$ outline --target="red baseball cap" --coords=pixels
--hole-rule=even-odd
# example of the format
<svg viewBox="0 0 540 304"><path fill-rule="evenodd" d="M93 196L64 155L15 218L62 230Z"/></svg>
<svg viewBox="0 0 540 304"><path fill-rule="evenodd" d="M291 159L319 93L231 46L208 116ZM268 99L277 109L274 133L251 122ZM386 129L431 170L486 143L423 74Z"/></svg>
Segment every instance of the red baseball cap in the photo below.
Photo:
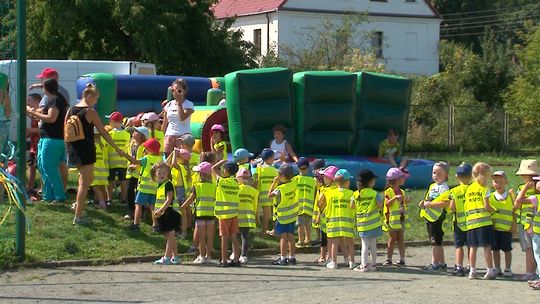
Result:
<svg viewBox="0 0 540 304"><path fill-rule="evenodd" d="M56 69L52 68L44 68L40 74L36 75L36 78L41 79L46 79L56 77L58 77L58 73Z"/></svg>
<svg viewBox="0 0 540 304"><path fill-rule="evenodd" d="M149 153L155 154L159 153L161 146L158 140L154 138L151 138L149 139L143 143L143 145Z"/></svg>
<svg viewBox="0 0 540 304"><path fill-rule="evenodd" d="M115 111L110 114L105 116L107 118L111 120L112 121L118 122L122 123L124 117L121 112Z"/></svg>

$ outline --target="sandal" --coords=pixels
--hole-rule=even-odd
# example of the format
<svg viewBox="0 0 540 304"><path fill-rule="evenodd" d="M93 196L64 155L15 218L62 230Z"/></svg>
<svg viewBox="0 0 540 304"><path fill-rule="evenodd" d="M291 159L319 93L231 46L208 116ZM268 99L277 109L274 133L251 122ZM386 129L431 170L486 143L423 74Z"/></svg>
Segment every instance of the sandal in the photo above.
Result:
<svg viewBox="0 0 540 304"><path fill-rule="evenodd" d="M530 285L530 287L534 290L540 290L540 282L535 284Z"/></svg>
<svg viewBox="0 0 540 304"><path fill-rule="evenodd" d="M315 262L319 264L324 264L326 261L326 259L321 257L319 257Z"/></svg>

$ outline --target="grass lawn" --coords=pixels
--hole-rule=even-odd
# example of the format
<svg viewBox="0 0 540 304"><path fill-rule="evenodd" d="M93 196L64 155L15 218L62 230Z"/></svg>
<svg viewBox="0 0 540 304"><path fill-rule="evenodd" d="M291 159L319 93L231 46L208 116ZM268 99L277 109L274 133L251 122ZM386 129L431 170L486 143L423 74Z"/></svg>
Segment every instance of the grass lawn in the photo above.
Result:
<svg viewBox="0 0 540 304"><path fill-rule="evenodd" d="M128 222L123 219L125 212L125 206L121 206L117 203L106 211L89 206L86 210L92 221L91 226L72 226L73 213L69 205L52 205L41 203L35 203L27 207L30 225L30 230L26 240L26 258L28 262L54 261L72 259L118 259L125 256L158 255L162 253L164 248L164 240L161 235L152 233L150 225L146 224L141 225L141 232L134 232L126 230ZM466 157L452 154L434 155L429 159L440 159L449 161L452 167L449 182L450 186L457 185L455 174L455 168L463 159L472 163L478 159L493 163L495 170L505 170L509 177L510 186L515 187L521 183L519 177L514 175L521 159L514 157L507 157L485 156L479 155ZM427 240L427 235L424 220L419 218L419 211L416 203L423 198L426 190L410 190L411 202L410 212L413 221L412 228L405 233L405 239L410 240ZM13 261L12 254L14 239L14 211L9 216L7 222L0 226L0 267ZM278 240L254 236L252 242L252 248L278 248ZM179 249L183 254L190 245L190 240L180 240ZM7 207L5 201L0 203L0 218L5 214ZM75 187L76 175L71 173L70 182L70 187ZM444 239L452 240L452 232L448 231ZM384 242L387 237L383 237L379 241ZM215 245L217 249L218 243L216 239Z"/></svg>

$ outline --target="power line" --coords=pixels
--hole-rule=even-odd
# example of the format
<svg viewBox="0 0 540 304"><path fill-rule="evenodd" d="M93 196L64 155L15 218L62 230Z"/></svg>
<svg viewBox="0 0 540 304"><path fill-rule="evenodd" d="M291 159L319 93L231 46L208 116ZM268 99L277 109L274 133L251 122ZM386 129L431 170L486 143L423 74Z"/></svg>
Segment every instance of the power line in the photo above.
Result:
<svg viewBox="0 0 540 304"><path fill-rule="evenodd" d="M462 33L458 34L442 35L439 37L442 39L450 37L467 36L480 36L485 34L485 32L476 32L474 33ZM490 33L498 33L509 32L513 32L518 29L516 28L512 29L502 30L494 31L490 31Z"/></svg>
<svg viewBox="0 0 540 304"><path fill-rule="evenodd" d="M524 16L519 16L511 18L505 18L489 20L482 21L468 22L452 24L445 24L445 27L460 27L466 25L470 25L488 23L494 23L503 21L508 20L516 20L530 18L540 15L540 12L536 14Z"/></svg>
<svg viewBox="0 0 540 304"><path fill-rule="evenodd" d="M539 21L538 18L540 18L540 14L536 14L538 15L532 15L527 17L516 19L506 19L510 21L503 22L499 22L499 20L495 20L488 23L487 22L483 24L470 26L458 26L458 25L446 27L441 27L441 31L452 31L466 29L483 27L496 26L501 26L518 23L523 23L529 21Z"/></svg>
<svg viewBox="0 0 540 304"><path fill-rule="evenodd" d="M486 15L479 16L465 17L461 18L445 19L441 22L446 23L457 22L465 20L467 20L484 19L494 17L508 15L513 15L525 12L535 8L535 7L540 5L540 3L532 5L533 6L529 8L526 6L522 7L520 10L502 13L498 13Z"/></svg>
<svg viewBox="0 0 540 304"><path fill-rule="evenodd" d="M533 3L522 6L517 6L502 8L493 9L483 10L474 11L462 12L451 13L445 14L441 14L441 16L452 16L456 15L475 14L487 12L491 12L498 11L507 10L515 8L519 8L523 9L528 6L535 6L539 4L537 3L535 4Z"/></svg>

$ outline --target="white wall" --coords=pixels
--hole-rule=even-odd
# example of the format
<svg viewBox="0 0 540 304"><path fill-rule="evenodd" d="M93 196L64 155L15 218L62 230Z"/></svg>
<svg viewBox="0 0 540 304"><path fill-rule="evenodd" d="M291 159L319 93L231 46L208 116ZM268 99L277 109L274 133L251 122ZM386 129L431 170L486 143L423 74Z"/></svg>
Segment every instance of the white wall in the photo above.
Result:
<svg viewBox="0 0 540 304"><path fill-rule="evenodd" d="M304 8L339 11L350 11L363 12L368 11L371 13L410 14L435 16L433 12L423 0L417 0L414 2L407 2L404 0L389 0L386 2L363 0L288 0L283 7L284 9L291 8Z"/></svg>
<svg viewBox="0 0 540 304"><path fill-rule="evenodd" d="M254 30L261 29L261 52L263 55L267 53L268 49L267 39L268 29L270 33L270 43L277 41L276 38L278 34L278 24L277 13L269 13L267 14L254 15L252 16L238 17L234 23L233 28L238 29L242 29L243 33L243 40L247 41L254 42Z"/></svg>

